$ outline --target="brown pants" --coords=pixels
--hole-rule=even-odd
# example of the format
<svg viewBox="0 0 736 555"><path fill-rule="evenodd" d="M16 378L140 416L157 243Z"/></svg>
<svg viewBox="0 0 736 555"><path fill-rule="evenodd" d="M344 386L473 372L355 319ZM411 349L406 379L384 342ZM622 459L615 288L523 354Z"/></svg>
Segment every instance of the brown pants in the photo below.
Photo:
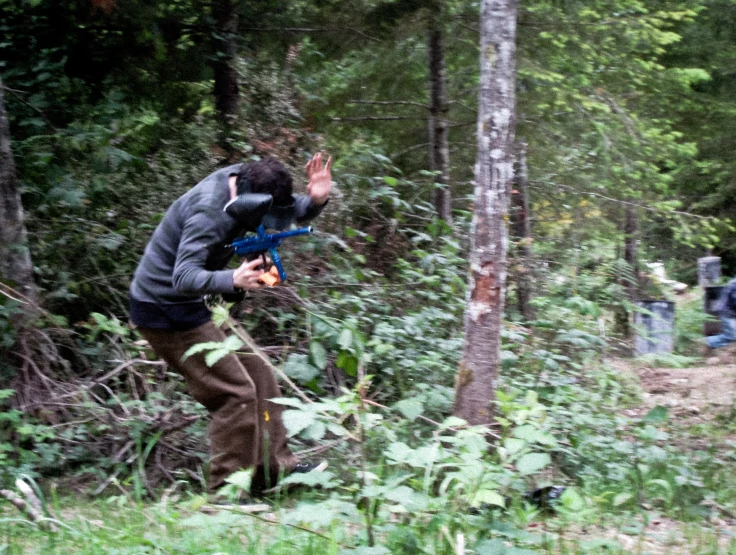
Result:
<svg viewBox="0 0 736 555"><path fill-rule="evenodd" d="M212 418L209 430L210 450L211 454L208 483L209 490L213 492L222 486L229 475L241 469L256 469L251 491L274 485L279 473L292 471L298 460L288 448L286 431L281 418L283 407L267 400L281 396L280 389L271 369L254 353L225 356L210 368L205 364L204 353L193 355L182 361L183 354L193 345L206 342L222 342L227 334L210 322L194 329L183 332L145 328L137 328L157 354L184 377L189 391L196 400L207 408Z"/></svg>

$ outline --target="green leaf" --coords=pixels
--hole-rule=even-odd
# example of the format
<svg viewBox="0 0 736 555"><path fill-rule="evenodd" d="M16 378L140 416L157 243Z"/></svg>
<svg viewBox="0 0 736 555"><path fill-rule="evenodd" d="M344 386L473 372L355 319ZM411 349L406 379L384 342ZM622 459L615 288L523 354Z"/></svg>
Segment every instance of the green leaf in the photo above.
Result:
<svg viewBox="0 0 736 555"><path fill-rule="evenodd" d="M618 507L627 503L633 498L633 495L629 493L619 493L614 497L613 504L614 507Z"/></svg>
<svg viewBox="0 0 736 555"><path fill-rule="evenodd" d="M642 422L645 422L651 424L661 424L665 422L668 418L668 410L665 406L658 405L653 408L642 418Z"/></svg>
<svg viewBox="0 0 736 555"><path fill-rule="evenodd" d="M220 360L226 356L230 355L231 351L224 349L216 349L209 352L205 357L205 362L208 367L212 367Z"/></svg>
<svg viewBox="0 0 736 555"><path fill-rule="evenodd" d="M342 351L338 356L336 360L336 365L340 368L344 370L349 375L355 377L357 374L358 361L356 357L346 351Z"/></svg>
<svg viewBox="0 0 736 555"><path fill-rule="evenodd" d="M307 355L301 354L290 354L284 366L284 373L289 377L301 383L305 383L319 376L320 374L320 370L309 363Z"/></svg>
<svg viewBox="0 0 736 555"><path fill-rule="evenodd" d="M321 421L317 420L311 425L305 429L302 433L302 437L309 440L317 441L322 440L327 430L325 423Z"/></svg>
<svg viewBox="0 0 736 555"><path fill-rule="evenodd" d="M505 555L507 550L507 549L503 541L499 539L492 539L490 540L485 540L475 548L477 555Z"/></svg>
<svg viewBox="0 0 736 555"><path fill-rule="evenodd" d="M573 511L582 511L585 507L585 501L576 490L575 488L567 488L560 497L560 503L567 509Z"/></svg>
<svg viewBox="0 0 736 555"><path fill-rule="evenodd" d="M243 342L235 335L227 337L223 342L206 342L197 344L189 348L183 355L182 361L193 355L206 351L212 351L205 357L205 361L208 366L212 366L223 357L242 348Z"/></svg>
<svg viewBox="0 0 736 555"><path fill-rule="evenodd" d="M494 506L505 507L505 501L504 497L494 490L486 489L482 489L476 493L471 504L472 506L477 507L484 505L490 505Z"/></svg>
<svg viewBox="0 0 736 555"><path fill-rule="evenodd" d="M545 453L529 453L519 458L515 465L517 469L521 474L526 475L535 473L549 465L551 461L549 454Z"/></svg>
<svg viewBox="0 0 736 555"><path fill-rule="evenodd" d="M327 352L321 343L316 341L312 341L309 347L310 357L312 364L316 367L321 370L325 369L327 365Z"/></svg>
<svg viewBox="0 0 736 555"><path fill-rule="evenodd" d="M242 470L234 473L228 476L225 480L227 483L232 484L245 491L249 491L251 484L253 470Z"/></svg>
<svg viewBox="0 0 736 555"><path fill-rule="evenodd" d="M352 329L346 328L341 331L338 341L338 345L344 350L348 349L352 345L353 339L353 334Z"/></svg>
<svg viewBox="0 0 736 555"><path fill-rule="evenodd" d="M407 486L402 485L386 493L385 498L401 505L410 512L421 511L426 509L429 503L429 499L427 495L413 490Z"/></svg>
<svg viewBox="0 0 736 555"><path fill-rule="evenodd" d="M410 455L415 451L403 442L395 442L390 444L388 448L385 452L389 459L390 460L401 463L406 461Z"/></svg>
<svg viewBox="0 0 736 555"><path fill-rule="evenodd" d="M403 416L413 421L423 413L424 407L420 401L412 399L405 399L395 404L393 407L403 414Z"/></svg>
<svg viewBox="0 0 736 555"><path fill-rule="evenodd" d="M527 445L527 443L525 440L514 438L509 438L504 441L504 447L510 455L512 455L520 451L523 447Z"/></svg>
<svg viewBox="0 0 736 555"><path fill-rule="evenodd" d="M282 417L283 422L287 430L288 435L291 437L295 436L305 429L312 425L316 419L316 414L300 410L288 410L283 412Z"/></svg>
<svg viewBox="0 0 736 555"><path fill-rule="evenodd" d="M383 179L385 183L391 187L395 187L398 185L398 181L396 178L388 176L384 176Z"/></svg>

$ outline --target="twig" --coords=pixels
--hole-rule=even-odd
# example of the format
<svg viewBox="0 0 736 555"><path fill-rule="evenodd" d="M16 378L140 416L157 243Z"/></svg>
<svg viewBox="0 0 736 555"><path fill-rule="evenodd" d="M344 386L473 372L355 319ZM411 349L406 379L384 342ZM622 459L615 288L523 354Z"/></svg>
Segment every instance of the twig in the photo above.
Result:
<svg viewBox="0 0 736 555"><path fill-rule="evenodd" d="M0 490L0 497L4 497L6 499L20 511L26 514L30 521L36 524L41 528L55 533L58 529L38 510L32 506L29 502L25 500L14 492L10 490Z"/></svg>
<svg viewBox="0 0 736 555"><path fill-rule="evenodd" d="M358 29L350 27L341 28L341 27L314 28L298 27L287 27L265 28L244 28L243 31L266 32L280 31L285 32L310 32L308 33L319 32L348 31L353 32L371 41L380 42L380 40L365 33Z"/></svg>
<svg viewBox="0 0 736 555"><path fill-rule="evenodd" d="M350 439L350 437L344 437L326 444L294 453L296 456L301 457L307 455L312 455L324 452Z"/></svg>
<svg viewBox="0 0 736 555"><path fill-rule="evenodd" d="M358 104L381 105L406 105L420 107L426 109L430 109L427 105L422 103L409 101L380 101L358 100L348 100L347 103L350 104Z"/></svg>
<svg viewBox="0 0 736 555"><path fill-rule="evenodd" d="M254 513L248 513L240 511L236 508L230 509L226 507L225 509L234 512L252 517L265 523L280 526L285 526L309 533L334 542L341 547L347 549L355 549L355 547L336 541L333 536L329 536L320 532L308 528L293 524L288 524L280 522L280 521L267 518L260 516Z"/></svg>
<svg viewBox="0 0 736 555"><path fill-rule="evenodd" d="M406 148L398 152L393 154L392 157L399 157L418 149L428 147L430 143L420 143L422 144L417 144Z"/></svg>
<svg viewBox="0 0 736 555"><path fill-rule="evenodd" d="M385 121L408 120L420 120L427 119L419 116L356 116L354 117L332 117L331 121L335 122L348 121Z"/></svg>
<svg viewBox="0 0 736 555"><path fill-rule="evenodd" d="M282 371L282 370L274 365L266 355L261 352L258 346L247 333L244 332L232 317L228 317L228 324L232 331L246 344L253 354L262 360L269 368L283 379L302 400L311 404L315 403Z"/></svg>
<svg viewBox="0 0 736 555"><path fill-rule="evenodd" d="M43 309L31 298L17 290L1 282L0 283L0 293L2 293L9 298L23 303L31 305L42 314L49 317L49 313ZM16 296L20 298L21 300L13 298L11 294Z"/></svg>
<svg viewBox="0 0 736 555"><path fill-rule="evenodd" d="M370 405L386 410L391 411L397 410L376 402L369 399L364 399L363 402ZM442 424L429 418L422 415L418 415L417 419L418 418L434 425L440 427ZM502 439L502 437L492 432L488 431L487 430L486 434L496 439ZM461 429L462 427L451 428L454 429Z"/></svg>
<svg viewBox="0 0 736 555"><path fill-rule="evenodd" d="M711 217L675 210L670 210L662 209L639 203L627 201L606 196L602 194L590 191L580 191L573 187L563 184L549 181L535 180L530 180L530 183L535 183L545 185L552 185L562 189L570 190L579 195L587 195L604 199L605 200L631 206L661 214L674 214L696 218L696 219L711 220ZM538 188L538 186L532 186Z"/></svg>
<svg viewBox="0 0 736 555"><path fill-rule="evenodd" d="M60 131L51 123L51 122L45 114L40 109L23 99L19 96L18 91L4 87L3 88L12 94L18 101L34 110L41 116L48 126L56 132Z"/></svg>

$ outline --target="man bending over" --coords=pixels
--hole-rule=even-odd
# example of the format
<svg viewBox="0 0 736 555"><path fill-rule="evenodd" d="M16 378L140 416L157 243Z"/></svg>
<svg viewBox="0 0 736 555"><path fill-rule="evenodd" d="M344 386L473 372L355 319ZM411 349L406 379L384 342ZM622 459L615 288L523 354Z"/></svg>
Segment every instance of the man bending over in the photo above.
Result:
<svg viewBox="0 0 736 555"><path fill-rule="evenodd" d="M270 368L255 354L226 356L209 368L201 353L182 360L184 353L195 344L224 341L226 334L213 324L203 298L207 294L222 294L227 297L264 286L259 282L261 259L245 262L235 269L225 269L233 255L230 243L255 227L225 208L235 199L272 197L271 209L258 222L268 227L285 228L294 221L305 222L319 215L326 203L331 189L331 158L323 165L322 154L316 154L307 165L308 180L307 195L292 196L292 179L285 166L271 158L252 163L229 166L211 174L173 203L148 243L130 287L130 319L157 354L184 377L189 391L211 414L209 437L211 454L208 487L214 494L230 474L243 469L255 469L251 491L257 493L269 484L273 485L279 474L311 471L315 466L299 462L288 447L286 431L281 419L282 407L267 400L280 396L279 386Z"/></svg>

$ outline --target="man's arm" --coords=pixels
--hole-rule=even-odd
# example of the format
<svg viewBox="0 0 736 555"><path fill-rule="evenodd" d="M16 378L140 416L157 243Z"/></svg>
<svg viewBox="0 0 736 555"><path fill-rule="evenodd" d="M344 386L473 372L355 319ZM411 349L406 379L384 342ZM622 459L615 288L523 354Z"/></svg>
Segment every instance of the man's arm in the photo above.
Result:
<svg viewBox="0 0 736 555"><path fill-rule="evenodd" d="M195 212L186 220L183 228L173 272L173 285L177 292L184 294L233 293L235 289L233 282L234 270L209 271L204 268L211 248L215 245L224 240L224 233L216 227L221 215L211 208L195 208Z"/></svg>

